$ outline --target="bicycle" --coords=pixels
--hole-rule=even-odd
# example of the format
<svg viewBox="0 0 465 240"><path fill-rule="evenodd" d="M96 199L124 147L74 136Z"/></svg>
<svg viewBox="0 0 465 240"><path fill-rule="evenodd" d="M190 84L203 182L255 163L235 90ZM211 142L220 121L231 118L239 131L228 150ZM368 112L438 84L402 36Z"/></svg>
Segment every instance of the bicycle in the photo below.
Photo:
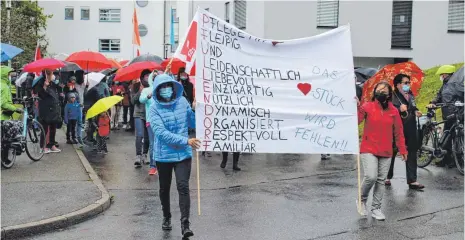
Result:
<svg viewBox="0 0 465 240"><path fill-rule="evenodd" d="M22 101L15 99L16 103L20 102L23 106L22 121L22 133L19 135L10 139L2 139L1 148L1 166L7 169L11 168L14 164L17 156L25 152L32 161L38 161L44 156L45 138L45 132L42 126L34 117L32 113L34 102L38 98L34 97L24 97ZM33 150L33 146L35 146L38 154L34 154ZM27 143L33 143L32 147Z"/></svg>
<svg viewBox="0 0 465 240"><path fill-rule="evenodd" d="M423 168L427 166L435 159L442 159L448 152L444 149L448 142L452 140L452 153L458 170L463 176L464 172L464 154L463 150L464 146L464 139L463 118L460 117L459 108L464 106L464 103L458 102L452 103L436 104L436 107L432 108L426 108L428 109L426 122L421 129L421 134L420 138L421 146L416 154L418 154L417 163L418 167ZM446 117L446 120L439 122L436 121L436 110L445 106L456 106L454 113ZM454 121L452 127L441 134L439 125L449 121Z"/></svg>

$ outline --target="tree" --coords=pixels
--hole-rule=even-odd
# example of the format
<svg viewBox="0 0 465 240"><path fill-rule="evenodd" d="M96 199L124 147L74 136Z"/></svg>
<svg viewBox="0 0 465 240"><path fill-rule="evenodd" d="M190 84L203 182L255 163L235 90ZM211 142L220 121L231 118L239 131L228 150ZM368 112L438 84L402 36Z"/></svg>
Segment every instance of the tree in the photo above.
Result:
<svg viewBox="0 0 465 240"><path fill-rule="evenodd" d="M12 59L12 67L16 69L20 68L24 65L34 60L36 46L39 40L42 55L46 54L48 43L45 34L47 19L52 17L52 15L45 15L42 8L37 5L37 1L31 2L31 0L23 1L11 1L10 20L10 27L8 32L6 1L5 0L1 0L1 42L10 44L19 47L25 51Z"/></svg>

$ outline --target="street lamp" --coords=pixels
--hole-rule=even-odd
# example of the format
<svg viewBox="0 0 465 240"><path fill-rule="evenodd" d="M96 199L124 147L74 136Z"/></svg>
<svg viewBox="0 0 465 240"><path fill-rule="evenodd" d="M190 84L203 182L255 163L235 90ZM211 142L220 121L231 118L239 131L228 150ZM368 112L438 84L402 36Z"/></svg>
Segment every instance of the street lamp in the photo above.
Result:
<svg viewBox="0 0 465 240"><path fill-rule="evenodd" d="M164 59L167 59L168 57L168 50L169 46L170 46L172 45L168 43L164 43L166 44L163 44L164 48Z"/></svg>

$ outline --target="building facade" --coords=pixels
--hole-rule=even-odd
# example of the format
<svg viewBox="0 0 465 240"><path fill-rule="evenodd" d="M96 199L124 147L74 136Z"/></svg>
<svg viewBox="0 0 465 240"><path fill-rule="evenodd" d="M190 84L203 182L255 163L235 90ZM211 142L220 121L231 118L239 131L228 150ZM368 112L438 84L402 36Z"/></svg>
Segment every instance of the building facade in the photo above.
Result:
<svg viewBox="0 0 465 240"><path fill-rule="evenodd" d="M355 66L380 68L386 64L412 60L422 68L427 68L437 65L464 61L464 0L436 1L340 1L336 0L312 1L251 1L237 0L201 1L189 0L167 1L140 1L39 1L39 5L44 8L46 14L54 14L48 22L47 35L49 42L49 52L54 54L63 53L69 54L76 51L85 50L99 51L112 58L129 59L135 55L136 51L132 43L133 28L132 19L134 8L136 8L141 36L140 53L150 53L163 57L171 56L185 32L198 7L205 9L257 37L268 39L283 40L313 36L343 25L351 24L352 42ZM170 38L173 31L174 37Z"/></svg>

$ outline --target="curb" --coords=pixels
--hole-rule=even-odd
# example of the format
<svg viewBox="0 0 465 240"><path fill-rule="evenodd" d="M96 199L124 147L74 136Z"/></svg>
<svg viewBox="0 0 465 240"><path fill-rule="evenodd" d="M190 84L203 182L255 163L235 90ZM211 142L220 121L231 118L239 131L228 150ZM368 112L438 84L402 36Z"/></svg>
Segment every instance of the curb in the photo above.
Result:
<svg viewBox="0 0 465 240"><path fill-rule="evenodd" d="M109 193L105 188L102 182L91 166L89 162L81 150L79 150L74 144L73 146L76 152L91 180L98 188L101 192L102 196L100 199L84 208L78 210L67 214L29 223L22 224L11 226L1 228L1 239L16 239L32 235L65 228L84 221L101 213L110 207L111 201Z"/></svg>

